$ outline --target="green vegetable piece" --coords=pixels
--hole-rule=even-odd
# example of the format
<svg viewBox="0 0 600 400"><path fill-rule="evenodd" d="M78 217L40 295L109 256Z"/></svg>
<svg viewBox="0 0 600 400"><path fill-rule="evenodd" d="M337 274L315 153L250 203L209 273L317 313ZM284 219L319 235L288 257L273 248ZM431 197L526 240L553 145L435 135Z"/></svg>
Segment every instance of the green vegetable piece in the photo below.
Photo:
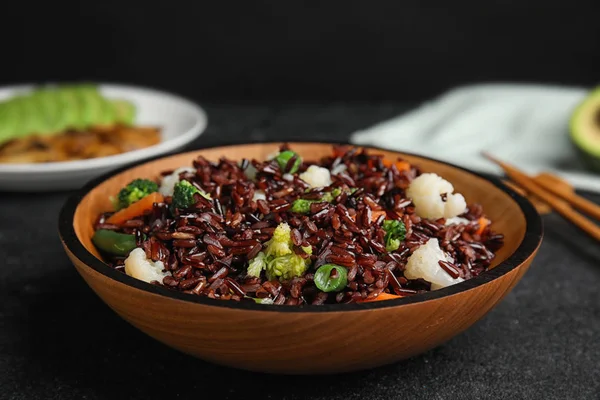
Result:
<svg viewBox="0 0 600 400"><path fill-rule="evenodd" d="M273 300L269 298L256 298L248 297L255 301L255 303L259 304L268 305L273 304Z"/></svg>
<svg viewBox="0 0 600 400"><path fill-rule="evenodd" d="M325 192L320 201L328 202L330 203L334 201L336 197L338 197L342 192L343 191L339 188L335 188L330 192Z"/></svg>
<svg viewBox="0 0 600 400"><path fill-rule="evenodd" d="M329 203L333 202L335 198L341 194L342 190L339 188L334 188L331 192L327 192L318 200L301 199L297 199L293 202L291 207L290 212L302 214L308 214L310 211L310 206L312 203L325 202L329 202Z"/></svg>
<svg viewBox="0 0 600 400"><path fill-rule="evenodd" d="M150 194L159 191L158 183L145 179L136 179L131 182L118 193L117 198L113 201L116 211L127 207L133 203L140 200Z"/></svg>
<svg viewBox="0 0 600 400"><path fill-rule="evenodd" d="M311 204L315 202L315 200L300 199L296 199L292 204L292 206L290 210L290 212L294 213L303 214L307 214L310 212L310 208Z"/></svg>
<svg viewBox="0 0 600 400"><path fill-rule="evenodd" d="M280 279L281 280L289 280L295 277L301 276L306 270L311 259L304 260L301 256L294 254L289 254L284 256L276 257L267 263L266 270L266 275L268 280Z"/></svg>
<svg viewBox="0 0 600 400"><path fill-rule="evenodd" d="M281 223L276 227L272 237L266 244L267 246L265 251L265 255L269 257L279 257L294 253L292 249L293 244L291 238L291 229L289 225L285 223Z"/></svg>
<svg viewBox="0 0 600 400"><path fill-rule="evenodd" d="M290 150L286 150L278 154L275 159L279 165L281 171L286 172L292 174L298 171L302 161L301 157L296 153ZM286 170L286 167L290 159L291 159L295 156L296 157L295 161L289 170Z"/></svg>
<svg viewBox="0 0 600 400"><path fill-rule="evenodd" d="M256 277L260 277L260 272L266 269L267 263L266 255L261 250L251 261L250 259L249 265L247 269L247 275Z"/></svg>
<svg viewBox="0 0 600 400"><path fill-rule="evenodd" d="M334 264L324 264L317 269L314 276L314 282L318 289L324 292L338 292L344 289L348 283L347 276L347 269L341 266Z"/></svg>
<svg viewBox="0 0 600 400"><path fill-rule="evenodd" d="M406 227L402 221L394 220L385 220L383 223L383 228L386 232L384 238L386 245L386 249L388 252L397 250L404 239L406 234Z"/></svg>
<svg viewBox="0 0 600 400"><path fill-rule="evenodd" d="M294 253L291 237L291 227L286 223L280 223L276 228L271 239L266 244L266 248L264 252L259 252L257 256L250 261L247 271L248 276L259 277L262 271L265 270L268 281L276 279L287 280L300 276L304 273L310 264L311 260L309 257L305 259ZM302 249L308 254L312 254L312 247L307 247Z"/></svg>
<svg viewBox="0 0 600 400"><path fill-rule="evenodd" d="M92 238L92 241L97 248L107 253L120 256L127 256L131 251L137 247L136 242L135 235L131 234L124 234L109 230L100 229L95 232Z"/></svg>
<svg viewBox="0 0 600 400"><path fill-rule="evenodd" d="M174 186L174 190L172 200L172 207L180 209L184 209L189 208L196 203L194 196L197 193L206 199L211 200L211 196L200 190L189 182L185 180L181 180Z"/></svg>

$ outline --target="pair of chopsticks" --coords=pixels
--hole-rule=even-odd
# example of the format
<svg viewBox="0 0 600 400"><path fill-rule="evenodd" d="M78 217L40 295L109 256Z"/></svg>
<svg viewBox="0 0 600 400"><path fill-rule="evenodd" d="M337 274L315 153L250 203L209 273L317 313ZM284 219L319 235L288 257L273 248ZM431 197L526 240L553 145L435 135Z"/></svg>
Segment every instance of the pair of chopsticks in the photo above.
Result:
<svg viewBox="0 0 600 400"><path fill-rule="evenodd" d="M515 183L530 194L535 196L546 203L558 213L595 239L600 241L600 227L580 213L572 209L575 208L596 219L600 220L600 206L580 196L573 192L565 190L558 185L553 185L547 181L535 180L523 172L512 166L495 158L489 154L484 152L482 155L502 168L507 176Z"/></svg>

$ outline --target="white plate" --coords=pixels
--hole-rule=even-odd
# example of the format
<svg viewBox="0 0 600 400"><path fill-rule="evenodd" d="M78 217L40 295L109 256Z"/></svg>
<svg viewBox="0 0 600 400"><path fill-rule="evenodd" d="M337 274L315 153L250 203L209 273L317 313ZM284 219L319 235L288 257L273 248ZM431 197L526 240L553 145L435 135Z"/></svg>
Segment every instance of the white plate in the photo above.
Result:
<svg viewBox="0 0 600 400"><path fill-rule="evenodd" d="M72 189L77 189L91 179L109 171L128 164L179 150L202 134L207 125L207 115L202 108L190 101L175 95L151 89L113 84L98 84L102 94L110 98L122 98L133 102L137 109L136 124L157 126L161 127L161 142L151 147L111 156L94 159L36 164L0 164L0 191L36 192ZM12 97L19 92L31 90L31 85L0 88L0 100Z"/></svg>

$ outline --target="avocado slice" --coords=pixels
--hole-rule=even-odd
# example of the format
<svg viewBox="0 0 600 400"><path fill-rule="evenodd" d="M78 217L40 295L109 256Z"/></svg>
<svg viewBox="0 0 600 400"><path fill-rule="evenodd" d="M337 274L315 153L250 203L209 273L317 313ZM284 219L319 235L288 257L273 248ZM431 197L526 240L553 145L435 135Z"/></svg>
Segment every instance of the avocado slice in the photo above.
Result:
<svg viewBox="0 0 600 400"><path fill-rule="evenodd" d="M110 101L114 110L115 122L120 123L124 125L133 125L135 119L136 113L136 109L133 103L126 100L120 99L115 99Z"/></svg>
<svg viewBox="0 0 600 400"><path fill-rule="evenodd" d="M31 96L32 100L35 104L40 121L38 134L47 135L58 133L62 128L60 111L60 104L57 100L53 90L48 88L42 88L34 91Z"/></svg>
<svg viewBox="0 0 600 400"><path fill-rule="evenodd" d="M84 125L81 111L82 107L79 101L79 97L76 92L76 88L72 86L61 86L55 90L56 101L60 104L61 116L60 121L61 119L60 125L62 126L61 130L72 129L83 129L85 125Z"/></svg>
<svg viewBox="0 0 600 400"><path fill-rule="evenodd" d="M96 125L103 127L110 127L116 123L116 117L115 110L111 102L106 98L101 96L101 112L98 120Z"/></svg>
<svg viewBox="0 0 600 400"><path fill-rule="evenodd" d="M570 136L572 141L579 152L582 161L589 169L596 172L600 172L600 86L592 91L576 108L571 117L570 122Z"/></svg>
<svg viewBox="0 0 600 400"><path fill-rule="evenodd" d="M96 86L89 84L77 85L75 89L80 106L81 116L81 122L84 128L87 128L96 125L98 125L102 118L103 112L103 100Z"/></svg>
<svg viewBox="0 0 600 400"><path fill-rule="evenodd" d="M43 113L40 108L38 100L36 96L29 94L24 98L24 102L25 118L27 118L28 133L33 134L42 134L46 132L47 128L47 123L46 125Z"/></svg>
<svg viewBox="0 0 600 400"><path fill-rule="evenodd" d="M21 96L17 101L18 107L18 129L16 133L17 138L33 134L39 134L43 129L43 120L41 114L38 109L36 103L35 98L29 94Z"/></svg>
<svg viewBox="0 0 600 400"><path fill-rule="evenodd" d="M16 136L16 132L18 127L18 105L15 98L13 98L2 103L0 107L0 144L4 142L12 139Z"/></svg>

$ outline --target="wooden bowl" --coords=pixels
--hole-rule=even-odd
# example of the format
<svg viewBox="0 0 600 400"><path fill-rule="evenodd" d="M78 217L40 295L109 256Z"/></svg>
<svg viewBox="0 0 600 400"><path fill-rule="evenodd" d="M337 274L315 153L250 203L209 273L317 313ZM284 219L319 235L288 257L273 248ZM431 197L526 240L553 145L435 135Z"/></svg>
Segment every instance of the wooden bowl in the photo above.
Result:
<svg viewBox="0 0 600 400"><path fill-rule="evenodd" d="M257 304L215 300L177 292L137 280L113 269L103 263L91 241L94 220L98 214L111 209L109 197L134 178L156 178L160 171L189 165L198 154L214 160L222 156L236 160L244 157L262 159L279 148L279 142L218 147L176 155L152 161L92 182L67 201L61 212L59 226L64 248L78 271L92 289L120 316L150 336L174 348L207 361L248 370L289 374L318 374L351 371L375 367L411 357L441 344L466 329L492 309L513 287L527 270L538 250L542 237L542 225L538 214L528 201L494 179L488 179L458 167L415 155L372 149L391 159L400 156L427 172L435 172L450 181L466 198L468 203L479 202L493 222L494 229L505 235L505 245L498 253L492 269L473 279L440 290L401 299L359 304L311 306L268 306ZM331 144L315 143L289 143L306 160L316 160L331 152Z"/></svg>

